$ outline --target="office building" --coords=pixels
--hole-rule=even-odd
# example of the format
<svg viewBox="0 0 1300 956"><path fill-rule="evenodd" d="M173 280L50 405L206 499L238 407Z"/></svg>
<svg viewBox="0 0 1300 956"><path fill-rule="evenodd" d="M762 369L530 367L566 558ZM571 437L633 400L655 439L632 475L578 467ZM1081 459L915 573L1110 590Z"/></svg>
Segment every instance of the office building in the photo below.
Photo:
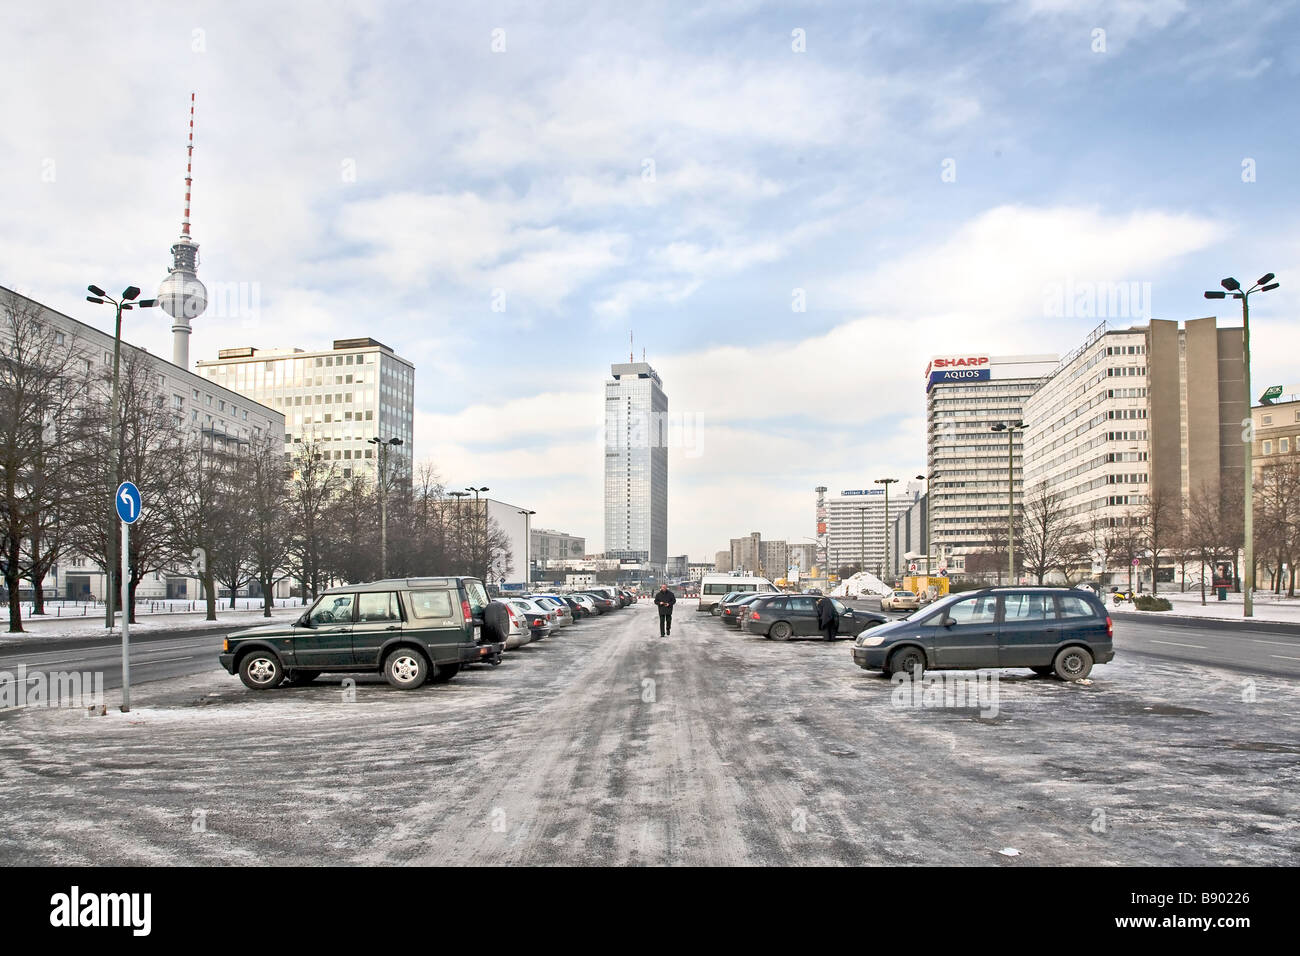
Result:
<svg viewBox="0 0 1300 956"><path fill-rule="evenodd" d="M1156 494L1181 504L1202 493L1217 495L1220 489L1240 485L1243 471L1241 424L1247 410L1244 399L1242 329L1217 327L1214 317L1186 321L1152 320L1148 325L1120 328L1097 327L1078 348L1065 357L1041 388L1025 403L1023 478L1027 496L1044 486L1060 499L1057 506L1079 531L1092 536L1099 552L1106 529L1142 522L1141 512ZM1094 568L1101 574L1116 568Z"/></svg>
<svg viewBox="0 0 1300 956"><path fill-rule="evenodd" d="M899 509L896 513L891 506L890 531L891 537L890 550L894 572L898 575L913 573L910 568L914 563L917 569L915 573L926 573L925 559L926 555L924 537L927 502L927 496L921 493L919 484L908 484L908 493L900 496ZM937 570L932 556L930 570L934 574Z"/></svg>
<svg viewBox="0 0 1300 956"><path fill-rule="evenodd" d="M205 447L234 453L284 431L284 416L279 412L124 341L121 346L123 364L131 357L150 359L150 383L156 401L167 405L174 428L201 441ZM56 346L65 346L79 354L87 372L107 389L113 370L114 336L1 286L0 310L27 311L54 330ZM105 598L103 568L85 556L68 555L60 562L49 579L49 592L68 599ZM199 582L179 572L149 574L137 589L137 599L199 597ZM103 308L101 315L112 326L112 312Z"/></svg>
<svg viewBox="0 0 1300 956"><path fill-rule="evenodd" d="M586 538L548 529L532 528L530 534L531 543L530 556L534 567L542 568L557 566L564 566L562 562L580 560L586 553ZM556 566L549 563L554 561L560 563Z"/></svg>
<svg viewBox="0 0 1300 956"><path fill-rule="evenodd" d="M1257 405L1252 410L1254 427L1253 438L1253 452L1254 472L1257 477L1263 468L1276 464L1299 461L1300 449L1300 384L1281 387L1276 398L1270 398L1270 403Z"/></svg>
<svg viewBox="0 0 1300 956"><path fill-rule="evenodd" d="M829 570L834 575L845 565L852 565L878 576L885 574L885 492L883 487L845 490L825 498Z"/></svg>
<svg viewBox="0 0 1300 956"><path fill-rule="evenodd" d="M413 457L414 365L371 337L334 340L333 349L310 351L295 348L259 349L251 347L220 349L217 359L197 362L197 371L210 382L249 397L283 414L285 421L284 439L286 455L291 456L304 441L319 440L323 453L337 462L345 478L361 472L377 477L377 448L370 438L401 440L401 446L388 446L389 474L410 476Z"/></svg>
<svg viewBox="0 0 1300 956"><path fill-rule="evenodd" d="M658 375L645 361L611 365L611 377L605 386L605 553L645 563L649 569L662 572L667 562L667 398Z"/></svg>
<svg viewBox="0 0 1300 956"><path fill-rule="evenodd" d="M716 551L714 566L714 573L728 574L732 572L733 568L731 560L731 550Z"/></svg>
<svg viewBox="0 0 1300 956"><path fill-rule="evenodd" d="M1008 496L1008 434L991 431L994 424L1013 424L1026 419L1025 404L1059 364L1056 355L995 356L974 352L967 354L935 356L926 369L928 473L938 473L929 481L930 533L936 572L945 568L951 575L964 573L966 554L1004 548ZM1010 437L1010 469L1017 508L1021 491L1021 431L1013 431Z"/></svg>

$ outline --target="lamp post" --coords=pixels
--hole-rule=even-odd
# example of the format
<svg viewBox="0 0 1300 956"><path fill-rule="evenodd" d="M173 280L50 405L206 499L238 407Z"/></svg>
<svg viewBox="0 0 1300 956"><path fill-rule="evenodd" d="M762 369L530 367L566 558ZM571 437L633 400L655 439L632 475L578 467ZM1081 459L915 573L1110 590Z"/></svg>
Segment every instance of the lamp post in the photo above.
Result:
<svg viewBox="0 0 1300 956"><path fill-rule="evenodd" d="M885 496L884 525L885 540L884 545L884 554L885 574L892 577L890 564L889 541L889 486L899 479L889 478L876 479L874 483L884 485Z"/></svg>
<svg viewBox="0 0 1300 956"><path fill-rule="evenodd" d="M1015 431L1022 430L1026 426L1022 420L1014 423L997 423L989 427L991 431L999 432L1006 431L1008 436L1008 529L1009 573L1008 584L1014 586L1015 582L1014 557L1014 449L1013 438Z"/></svg>
<svg viewBox="0 0 1300 956"><path fill-rule="evenodd" d="M1243 486L1244 508L1244 571L1243 575L1244 617L1253 617L1254 561L1253 532L1253 417L1251 389L1248 296L1257 292L1271 291L1281 284L1273 281L1275 275L1270 272L1263 276L1249 289L1242 289L1240 284L1235 278L1229 277L1220 281L1224 291L1205 291L1204 296L1208 299L1222 299L1229 295L1242 301L1243 335L1243 378L1245 407L1250 427L1244 444L1244 465Z"/></svg>
<svg viewBox="0 0 1300 956"><path fill-rule="evenodd" d="M867 506L861 506L857 508L860 516L860 550L859 571L867 571L867 561L865 539L865 518Z"/></svg>
<svg viewBox="0 0 1300 956"><path fill-rule="evenodd" d="M932 480L941 475L936 470L926 475L917 475L916 479L926 483L922 537L923 546L925 550L925 557L927 584L931 574L930 541L930 517L932 505L929 495Z"/></svg>
<svg viewBox="0 0 1300 956"><path fill-rule="evenodd" d="M453 491L448 493L448 495L457 499L456 512L457 516L463 516L463 508L461 499L468 497L469 492L463 491ZM463 521L460 526L463 530Z"/></svg>
<svg viewBox="0 0 1300 956"><path fill-rule="evenodd" d="M395 437L386 440L377 436L373 436L367 441L378 446L378 451L381 533L381 579L387 579L387 513L386 509L387 493L387 455L389 447L400 447L403 443L403 439Z"/></svg>
<svg viewBox="0 0 1300 956"><path fill-rule="evenodd" d="M476 552L481 555L485 549L484 547L486 534L486 515L484 512L483 528L482 533L478 531L480 493L490 490L487 486L477 487L471 486L466 489L475 495L475 514ZM485 582L490 572L485 560L482 572Z"/></svg>
<svg viewBox="0 0 1300 956"><path fill-rule="evenodd" d="M88 301L98 304L111 304L115 309L115 323L110 415L110 452L114 474L113 487L118 487L122 481L122 452L120 444L119 407L119 383L122 312L137 308L150 308L157 305L156 299L138 299L141 290L133 285L122 291L120 300L109 296L100 288L92 284L86 288L92 294L85 297ZM111 532L108 536L108 569L106 573L106 627L113 626L117 592L112 579L119 563L117 536ZM127 603L127 583L124 579L121 583L123 597L124 613L129 614Z"/></svg>
<svg viewBox="0 0 1300 956"><path fill-rule="evenodd" d="M524 563L525 579L525 591L531 590L531 579L530 548L531 543L530 532L530 517L537 513L533 510L519 510L518 513L525 517L525 559Z"/></svg>

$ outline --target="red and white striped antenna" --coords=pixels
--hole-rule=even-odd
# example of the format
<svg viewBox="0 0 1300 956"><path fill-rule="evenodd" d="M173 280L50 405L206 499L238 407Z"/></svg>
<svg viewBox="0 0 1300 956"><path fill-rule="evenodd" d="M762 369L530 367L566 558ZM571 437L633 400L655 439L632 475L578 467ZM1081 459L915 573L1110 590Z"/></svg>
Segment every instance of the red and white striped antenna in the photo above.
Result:
<svg viewBox="0 0 1300 956"><path fill-rule="evenodd" d="M187 169L185 181L185 201L184 214L182 222L182 237L190 238L190 219L192 172L192 162L194 122L195 93L192 91L189 124L187 154Z"/></svg>

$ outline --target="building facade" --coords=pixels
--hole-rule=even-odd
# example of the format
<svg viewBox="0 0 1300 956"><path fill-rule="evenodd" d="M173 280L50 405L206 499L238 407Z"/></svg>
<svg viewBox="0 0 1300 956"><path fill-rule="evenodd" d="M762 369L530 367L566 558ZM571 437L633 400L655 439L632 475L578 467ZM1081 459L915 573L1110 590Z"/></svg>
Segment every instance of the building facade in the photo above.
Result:
<svg viewBox="0 0 1300 956"><path fill-rule="evenodd" d="M1025 420L1025 404L1057 367L1058 355L999 356L972 354L935 356L926 368L928 474L934 475L929 482L930 536L936 568L959 574L965 571L965 554L1005 548L1006 524L1009 472L1012 493L1018 505L1021 490L1022 433L1014 430L1011 436L991 430L995 424L1012 424Z"/></svg>
<svg viewBox="0 0 1300 956"><path fill-rule="evenodd" d="M605 386L605 552L643 561L662 572L667 562L667 398L659 376L645 361L611 365L611 376Z"/></svg>
<svg viewBox="0 0 1300 956"><path fill-rule="evenodd" d="M909 486L909 493L900 500L900 509L895 515L891 510L891 552L894 575L910 574L911 565L916 564L918 573L924 573L926 552L924 537L927 503L927 496L921 493L918 486ZM932 557L930 568L932 573L937 570Z"/></svg>
<svg viewBox="0 0 1300 956"><path fill-rule="evenodd" d="M530 534L531 545L530 556L534 566L542 568L555 566L548 562L560 562L580 560L586 554L586 545L585 538L554 530L532 528Z"/></svg>
<svg viewBox="0 0 1300 956"><path fill-rule="evenodd" d="M862 489L848 489L826 497L826 518L830 573L835 574L844 566L852 565L878 576L885 574L885 493L882 486Z"/></svg>
<svg viewBox="0 0 1300 956"><path fill-rule="evenodd" d="M414 366L387 346L371 338L337 339L330 350L232 348L219 350L218 359L196 362L197 371L208 381L258 401L283 415L285 452L291 457L304 441L318 440L324 453L337 462L345 478L361 473L377 476L379 450L370 439L400 439L401 446L387 446L389 474L410 476L413 458Z"/></svg>
<svg viewBox="0 0 1300 956"><path fill-rule="evenodd" d="M203 446L233 453L284 431L284 416L279 412L124 341L121 345L123 363L129 355L151 359L152 389L156 400L167 405L174 428L199 440ZM25 309L55 331L56 341L80 354L87 373L104 382L112 377L114 341L113 335L57 311L6 288L0 286L0 309ZM51 593L70 600L105 599L105 578L102 567L85 556L69 555L57 565L47 582ZM137 600L199 597L199 580L178 571L148 575L137 588Z"/></svg>
<svg viewBox="0 0 1300 956"><path fill-rule="evenodd" d="M1196 494L1217 495L1220 489L1240 484L1242 478L1241 425L1246 413L1242 329L1217 327L1214 317L1186 321L1152 320L1148 325L1113 329L1101 324L1069 355L1025 405L1023 480L1027 495L1049 488L1067 522L1094 544L1094 573L1107 573L1117 569L1098 567L1108 529L1139 524L1154 495L1183 507Z"/></svg>
<svg viewBox="0 0 1300 956"><path fill-rule="evenodd" d="M1263 468L1290 460L1298 460L1294 456L1300 455L1300 384L1284 387L1282 395L1270 404L1257 405L1252 410L1253 430L1253 455L1254 471L1257 476Z"/></svg>

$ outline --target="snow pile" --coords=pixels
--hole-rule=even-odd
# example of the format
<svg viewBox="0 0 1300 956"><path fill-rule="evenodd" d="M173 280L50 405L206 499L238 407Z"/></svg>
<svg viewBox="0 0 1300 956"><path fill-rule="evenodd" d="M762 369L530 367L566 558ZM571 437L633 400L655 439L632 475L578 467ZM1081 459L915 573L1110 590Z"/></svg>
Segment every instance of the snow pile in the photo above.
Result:
<svg viewBox="0 0 1300 956"><path fill-rule="evenodd" d="M865 594L884 596L891 593L892 589L878 578L868 572L862 571L843 581L831 592L832 596L843 597L859 597Z"/></svg>

